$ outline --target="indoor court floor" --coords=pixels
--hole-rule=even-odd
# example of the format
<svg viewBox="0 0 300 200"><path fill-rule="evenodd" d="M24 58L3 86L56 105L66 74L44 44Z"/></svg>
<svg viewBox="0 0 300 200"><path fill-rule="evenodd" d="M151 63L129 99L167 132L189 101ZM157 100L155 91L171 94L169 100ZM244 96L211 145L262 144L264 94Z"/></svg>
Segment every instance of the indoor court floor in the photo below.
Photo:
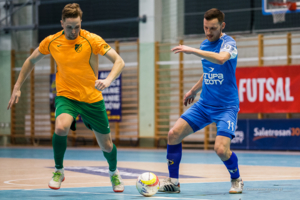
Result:
<svg viewBox="0 0 300 200"><path fill-rule="evenodd" d="M79 200L99 199L112 200L138 199L149 198L141 196L135 188L135 182L138 175L144 172L150 171L156 174L160 179L169 175L166 162L166 150L144 149L118 149L118 168L125 183L125 191L121 193L114 193L110 183L107 164L101 150L97 148L68 148L65 155L65 179L60 190L52 190L48 188L48 183L54 170L54 164L52 148L4 147L0 149L0 200L17 199L27 200L35 199L42 200L46 199ZM158 193L151 198L162 199L237 200L262 200L300 199L300 152L254 152L235 151L239 159L240 174L245 184L243 194L229 194L230 184L230 176L224 165L213 151L193 150L184 150L180 170L181 194Z"/></svg>

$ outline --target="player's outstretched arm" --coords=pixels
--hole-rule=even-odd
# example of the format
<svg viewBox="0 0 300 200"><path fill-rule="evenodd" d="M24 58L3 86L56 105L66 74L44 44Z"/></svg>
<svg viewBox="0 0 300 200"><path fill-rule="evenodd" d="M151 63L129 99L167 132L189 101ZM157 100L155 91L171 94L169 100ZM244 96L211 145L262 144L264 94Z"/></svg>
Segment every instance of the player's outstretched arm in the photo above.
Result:
<svg viewBox="0 0 300 200"><path fill-rule="evenodd" d="M96 80L95 84L95 88L100 91L102 91L106 88L109 87L112 82L119 76L123 69L125 65L124 61L114 49L110 49L105 55L105 57L109 59L113 64L112 70L111 71L106 79L102 80Z"/></svg>
<svg viewBox="0 0 300 200"><path fill-rule="evenodd" d="M45 55L40 53L37 47L34 52L27 58L22 67L18 78L13 90L7 109L10 109L13 105L14 103L18 103L21 93L20 89L22 85L32 70L35 65L35 63L42 59Z"/></svg>
<svg viewBox="0 0 300 200"><path fill-rule="evenodd" d="M203 79L203 75L202 75L198 82L193 86L191 90L186 93L183 100L183 103L186 107L189 104L193 103L193 102L195 98L197 93L201 90L202 86Z"/></svg>
<svg viewBox="0 0 300 200"><path fill-rule="evenodd" d="M179 53L193 54L200 57L205 59L213 63L223 65L226 61L230 59L231 56L230 53L226 52L214 53L215 52L205 51L198 49L194 48L183 45L179 45L170 50L176 54Z"/></svg>

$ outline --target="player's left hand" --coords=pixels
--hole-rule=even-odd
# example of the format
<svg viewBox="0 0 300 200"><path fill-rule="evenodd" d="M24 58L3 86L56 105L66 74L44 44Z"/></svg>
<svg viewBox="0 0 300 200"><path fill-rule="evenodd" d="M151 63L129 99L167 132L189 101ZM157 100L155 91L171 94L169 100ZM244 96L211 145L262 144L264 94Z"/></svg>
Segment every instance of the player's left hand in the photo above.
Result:
<svg viewBox="0 0 300 200"><path fill-rule="evenodd" d="M193 103L194 100L196 96L196 93L191 91L192 90L188 91L185 95L183 100L183 104L186 106L189 104Z"/></svg>
<svg viewBox="0 0 300 200"><path fill-rule="evenodd" d="M184 45L182 45L180 43L180 45L173 48L170 50L176 54L182 52L188 54L189 54L193 53L193 49L195 49Z"/></svg>
<svg viewBox="0 0 300 200"><path fill-rule="evenodd" d="M106 79L102 80L96 80L95 83L95 87L98 91L102 91L106 88L110 86L111 82L110 80Z"/></svg>

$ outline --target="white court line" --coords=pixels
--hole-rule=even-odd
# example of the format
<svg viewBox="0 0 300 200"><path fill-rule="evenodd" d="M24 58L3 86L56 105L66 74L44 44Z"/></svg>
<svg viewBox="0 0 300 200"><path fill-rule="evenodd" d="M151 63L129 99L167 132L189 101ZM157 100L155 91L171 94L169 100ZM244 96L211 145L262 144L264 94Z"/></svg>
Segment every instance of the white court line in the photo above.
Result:
<svg viewBox="0 0 300 200"><path fill-rule="evenodd" d="M260 182L267 181L265 182L270 181L299 181L300 179L283 179L285 180L279 179L278 180L276 179L274 180L253 180L243 181L246 182L254 182L258 181ZM194 182L184 183L180 183L181 185L184 184L190 184L195 183L202 184L206 183L204 184L211 183L225 183L225 182L229 183L231 181L227 180L229 181L225 181L211 182Z"/></svg>
<svg viewBox="0 0 300 200"><path fill-rule="evenodd" d="M33 185L25 184L12 183L12 182L25 180L44 179L46 178L30 178L28 179L19 179L4 181L3 183L12 185L29 186L41 186L45 184L37 184ZM278 175L272 176L254 176L248 175L242 177L245 178L279 178L298 177L300 180L300 176L276 176ZM217 178L219 177L213 178L209 178L204 177L200 178L181 178L184 180L200 180L207 179L211 180L220 179L227 179L226 177L222 178ZM95 183L95 184L106 183L110 183L109 181L105 182L101 181L96 181L98 182L79 183L67 183L71 185L76 185L78 184L83 185L87 185ZM129 180L123 182L130 183L134 183L137 181L135 180ZM202 182L196 181L198 182L188 182L191 183L213 183L211 182ZM83 177L81 176L65 176L68 177ZM228 181L218 181L215 183L220 182L230 182ZM250 180L253 181L262 181L260 180ZM274 181L272 180L262 180L265 181ZM297 179L290 179L293 180L299 180ZM101 186L104 187L106 186Z"/></svg>
<svg viewBox="0 0 300 200"><path fill-rule="evenodd" d="M123 196L127 196L142 197L142 195L135 195L120 193L99 193L83 192L67 191L59 191L55 190L58 192L76 193L81 194L93 194L100 195L98 194L114 195ZM166 199L196 199L194 198L186 198L178 197L180 198L168 197L161 197L151 196L151 198ZM54 192L51 190L42 190L36 189L33 191L39 191ZM210 199L198 199L201 200L212 200Z"/></svg>
<svg viewBox="0 0 300 200"><path fill-rule="evenodd" d="M253 182L260 181L258 182L267 181L299 181L300 179L283 179L285 180L279 179L276 179L272 180L248 180L244 182ZM210 182L195 182L181 183L181 185L184 184L191 184L196 183L200 184L215 183L221 183L230 182L229 179L228 181L224 181ZM109 182L90 182L93 183L111 183ZM64 187L64 189L71 189L74 187ZM91 186L94 187L110 187L108 186ZM38 189L22 189L25 190L40 190ZM12 190L23 190L21 189L17 189L13 188ZM300 177L298 176L286 176L289 177ZM67 183L70 184L79 184L77 183ZM195 180L193 179L184 179L187 180ZM124 187L129 186L133 186L131 185L127 185ZM79 183L82 185L84 185L84 183ZM213 179L218 179L216 178L210 178ZM132 181L126 181L129 182L134 182ZM242 176L245 177L249 177L247 176ZM42 184L40 185L44 185L46 184ZM34 185L32 186L36 186L38 185ZM259 177L261 177L260 175ZM86 184L88 184L87 182Z"/></svg>

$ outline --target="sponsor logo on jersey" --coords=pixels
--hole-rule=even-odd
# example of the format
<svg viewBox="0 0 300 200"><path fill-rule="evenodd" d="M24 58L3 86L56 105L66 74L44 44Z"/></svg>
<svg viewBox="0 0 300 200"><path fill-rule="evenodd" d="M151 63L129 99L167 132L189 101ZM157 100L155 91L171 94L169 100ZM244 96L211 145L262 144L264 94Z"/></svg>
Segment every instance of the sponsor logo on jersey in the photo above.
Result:
<svg viewBox="0 0 300 200"><path fill-rule="evenodd" d="M75 44L75 50L78 54L79 53L82 51L82 44Z"/></svg>
<svg viewBox="0 0 300 200"><path fill-rule="evenodd" d="M224 81L224 77L222 73L204 73L203 78L204 76L204 83L207 85L222 85L223 81ZM212 68L212 72L213 70L215 68Z"/></svg>
<svg viewBox="0 0 300 200"><path fill-rule="evenodd" d="M109 48L107 44L106 46L105 44L104 49L108 49Z"/></svg>

